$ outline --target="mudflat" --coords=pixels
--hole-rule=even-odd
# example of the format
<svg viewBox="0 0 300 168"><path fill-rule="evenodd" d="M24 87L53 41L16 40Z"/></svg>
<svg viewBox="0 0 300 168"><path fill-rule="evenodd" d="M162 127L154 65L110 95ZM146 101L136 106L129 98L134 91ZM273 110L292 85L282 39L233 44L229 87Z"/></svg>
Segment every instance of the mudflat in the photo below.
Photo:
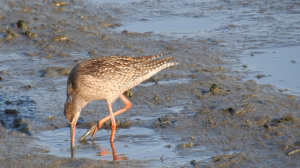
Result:
<svg viewBox="0 0 300 168"><path fill-rule="evenodd" d="M238 53L248 48L254 48L260 45L269 46L299 44L299 37L294 29L285 32L285 25L270 27L270 32L280 31L277 35L268 33L265 29L262 35L244 31L252 28L248 26L244 27L237 24L231 24L213 29L215 32L203 31L197 36L185 36L152 31L140 32L121 29L123 24L135 21L148 22L160 16L198 18L208 15L219 15L223 12L225 20L230 18L229 13L242 19L253 17L255 23L260 22L261 29L268 27L267 21L273 22L276 15L281 17L285 14L293 16L299 15L299 11L292 6L300 5L293 1L284 4L279 1L249 2L235 1L203 1L199 2L189 1L185 3L178 1L141 1L125 3L98 3L91 1L62 1L58 2L29 0L23 1L9 0L0 4L0 91L0 167L156 167L214 167L299 167L300 135L299 131L300 103L298 95L290 95L271 85L261 85L252 80L242 81L248 72L238 71L233 67L239 66ZM137 159L129 157L125 160L113 161L100 159L63 157L52 154L47 144L41 142L37 136L44 131L66 128L68 123L63 114L63 110L66 97L65 91L68 74L73 67L84 60L100 56L115 55L140 56L169 53L179 65L164 70L131 90L132 94L127 95L133 105L131 109L117 117L118 130L142 127L153 130L165 142L173 145L165 146L176 153L176 157L164 158L162 154L156 152L157 158L147 159ZM109 114L104 101L95 101L84 108L78 123L78 128L88 129L99 120ZM118 99L113 105L114 111L123 107L122 102ZM69 140L69 132L65 132L61 139ZM102 129L110 129L108 121ZM186 158L187 161L179 162L179 158ZM118 142L118 131L114 141ZM70 146L61 146L64 150ZM97 137L103 136L98 132Z"/></svg>

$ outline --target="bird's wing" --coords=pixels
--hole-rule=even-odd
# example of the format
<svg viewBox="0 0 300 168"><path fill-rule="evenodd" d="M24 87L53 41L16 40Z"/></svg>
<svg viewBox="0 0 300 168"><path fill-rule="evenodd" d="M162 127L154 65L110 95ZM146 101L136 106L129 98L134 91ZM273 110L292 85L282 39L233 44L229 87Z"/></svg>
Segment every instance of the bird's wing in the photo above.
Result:
<svg viewBox="0 0 300 168"><path fill-rule="evenodd" d="M149 60L144 62L140 62L132 65L129 69L130 75L128 75L125 81L122 86L124 89L125 90L126 90L137 85L145 80L149 78L158 72L165 68L178 64L179 63L172 62L168 62L173 59L173 57L169 57L161 60Z"/></svg>

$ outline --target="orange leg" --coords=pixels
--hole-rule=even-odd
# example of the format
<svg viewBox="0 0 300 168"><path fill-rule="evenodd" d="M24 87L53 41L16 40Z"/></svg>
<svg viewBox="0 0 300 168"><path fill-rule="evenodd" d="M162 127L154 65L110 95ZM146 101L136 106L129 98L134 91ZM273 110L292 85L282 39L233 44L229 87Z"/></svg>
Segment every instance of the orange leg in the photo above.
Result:
<svg viewBox="0 0 300 168"><path fill-rule="evenodd" d="M110 142L113 142L114 138L114 136L116 128L116 124L113 111L111 105L111 103L107 103L110 114L111 124L111 131L112 129L111 133L111 137ZM94 131L94 133L93 136L95 133ZM93 140L93 137L92 138Z"/></svg>
<svg viewBox="0 0 300 168"><path fill-rule="evenodd" d="M114 144L115 143L111 142L112 153L113 157L113 161L124 160L128 160L128 158L124 156L123 157L121 156L125 154L121 154L118 156L115 149Z"/></svg>
<svg viewBox="0 0 300 168"><path fill-rule="evenodd" d="M114 113L113 113L110 102L106 104L108 104L109 112L110 110L110 115L100 120L97 125L95 125L85 134L80 138L80 141L84 139L93 132L91 140L93 140L94 137L98 129L100 129L104 122L105 122L110 119L111 119L112 126L111 143L113 140L116 127L114 116L116 116L128 110L132 105L132 104L124 95L120 95L121 100L122 100L125 105L125 107L119 110ZM113 126L114 124L115 126Z"/></svg>

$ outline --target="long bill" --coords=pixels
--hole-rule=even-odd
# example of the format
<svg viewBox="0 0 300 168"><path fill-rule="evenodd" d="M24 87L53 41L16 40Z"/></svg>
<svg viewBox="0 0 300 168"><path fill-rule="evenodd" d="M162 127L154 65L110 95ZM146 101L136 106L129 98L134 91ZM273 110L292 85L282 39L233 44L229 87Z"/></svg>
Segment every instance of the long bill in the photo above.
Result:
<svg viewBox="0 0 300 168"><path fill-rule="evenodd" d="M75 157L75 152L74 148L75 144L75 136L76 122L70 125L70 132L71 146L70 145L71 149L71 157Z"/></svg>

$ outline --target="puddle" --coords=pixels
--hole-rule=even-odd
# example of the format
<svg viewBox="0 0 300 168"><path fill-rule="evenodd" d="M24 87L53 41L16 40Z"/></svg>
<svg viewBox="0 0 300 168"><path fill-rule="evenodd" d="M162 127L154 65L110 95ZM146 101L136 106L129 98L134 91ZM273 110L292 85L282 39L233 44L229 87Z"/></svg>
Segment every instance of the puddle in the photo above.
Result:
<svg viewBox="0 0 300 168"><path fill-rule="evenodd" d="M160 137L158 133L151 129L140 127L132 127L129 129L120 129L116 130L114 146L116 152L114 159L113 157L111 145L109 141L111 130L107 130L103 129L98 131L95 137L93 142L89 140L81 143L77 140L88 130L84 129L76 129L75 154L75 158L86 158L100 160L106 160L111 161L117 158L120 160L143 160L156 161L155 165L166 166L179 164L187 164L190 160L197 159L199 160L199 156L187 156L183 157L178 155L173 151L177 144L172 144L167 142ZM45 131L37 135L40 141L47 146L50 154L63 157L71 157L69 135L70 127L57 129ZM163 162L159 159L163 156ZM203 146L201 150L206 150ZM200 148L193 148L193 150L198 149ZM166 146L170 145L170 148L166 147ZM210 158L206 156L203 158Z"/></svg>
<svg viewBox="0 0 300 168"><path fill-rule="evenodd" d="M271 84L282 88L286 88L291 89L293 93L299 94L300 88L300 79L297 75L300 71L300 59L299 55L300 51L300 46L295 46L289 47L270 49L260 50L248 50L244 52L241 58L243 64L247 65L246 70L250 70L251 74L249 76L246 80L250 79L254 79L256 81L261 84ZM266 76L259 79L256 76L261 74Z"/></svg>
<svg viewBox="0 0 300 168"><path fill-rule="evenodd" d="M173 157L177 155L170 148L164 147L170 144L162 140L157 135L152 129L135 127L131 127L130 129L120 129L116 131L114 145L118 156L119 155L125 157L129 159L159 159L163 154L165 158L166 157ZM86 141L88 143L81 143L77 140L88 130L84 129L76 129L76 137L77 141L75 143L75 156L78 158L86 158L104 160L112 160L111 147L109 140L111 134L111 130L107 130L103 129L98 131L94 139L94 145L90 140ZM37 136L41 142L49 146L50 154L65 157L70 157L69 127L61 128L62 129L51 130L43 132ZM99 155L107 151L106 155Z"/></svg>
<svg viewBox="0 0 300 168"><path fill-rule="evenodd" d="M103 0L104 1L100 0L88 0L85 2L96 3L125 3L140 2L144 0L109 0L111 1Z"/></svg>
<svg viewBox="0 0 300 168"><path fill-rule="evenodd" d="M173 113L178 113L184 109L184 107L180 106L176 106L174 107L166 108L163 110L171 111Z"/></svg>
<svg viewBox="0 0 300 168"><path fill-rule="evenodd" d="M132 120L140 120L144 121L148 120L157 119L157 117L151 116L153 117L149 116L133 116L129 118Z"/></svg>
<svg viewBox="0 0 300 168"><path fill-rule="evenodd" d="M152 82L142 83L138 85L140 86L150 86L156 84L164 84L179 83L187 83L192 82L192 79L188 78L182 78L178 79L164 80L161 80L157 82Z"/></svg>
<svg viewBox="0 0 300 168"><path fill-rule="evenodd" d="M118 28L122 31L123 30L127 30L133 32L147 32L166 33L170 33L180 35L182 32L184 36L186 32L190 33L192 32L196 33L198 31L210 29L220 24L210 18L200 17L201 18L191 17L176 17L172 18L161 18L157 19L153 18L145 21L140 21L130 22Z"/></svg>

